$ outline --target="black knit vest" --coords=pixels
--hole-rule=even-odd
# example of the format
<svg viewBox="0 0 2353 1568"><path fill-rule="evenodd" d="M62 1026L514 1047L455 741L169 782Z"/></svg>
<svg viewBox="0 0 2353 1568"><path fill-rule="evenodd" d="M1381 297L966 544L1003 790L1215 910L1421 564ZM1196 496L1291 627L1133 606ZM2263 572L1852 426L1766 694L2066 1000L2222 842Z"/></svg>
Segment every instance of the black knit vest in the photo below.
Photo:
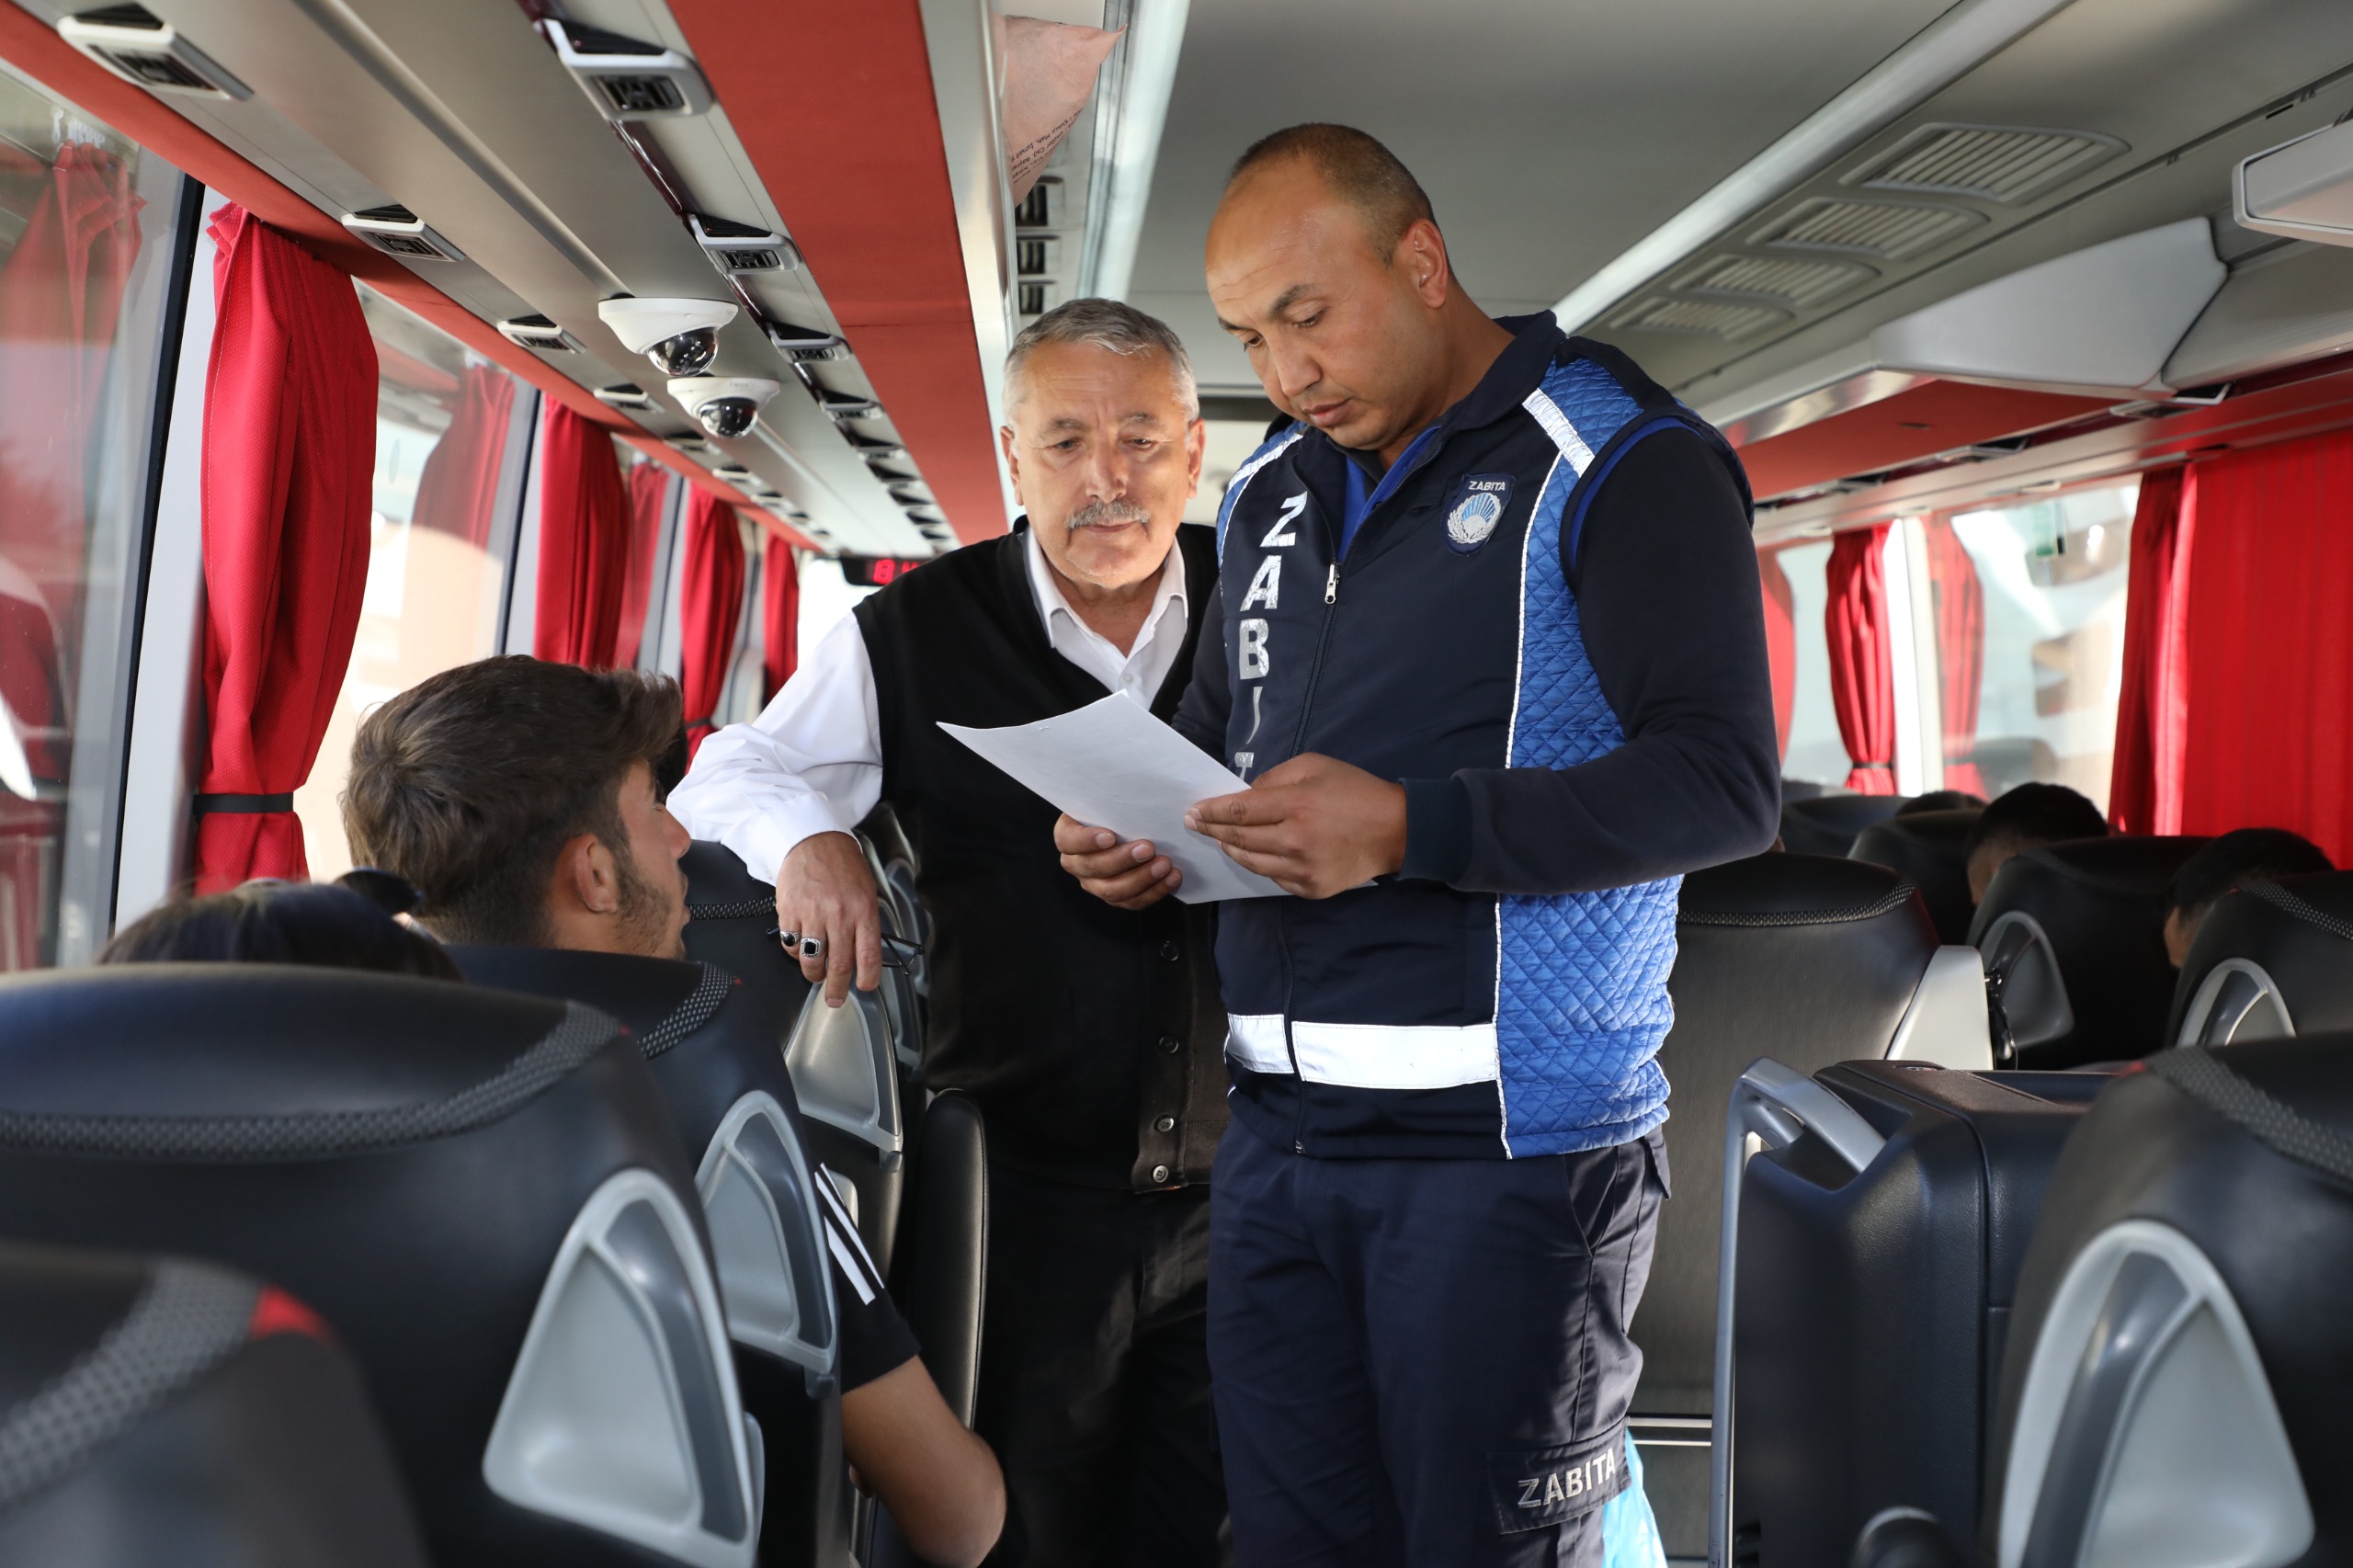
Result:
<svg viewBox="0 0 2353 1568"><path fill-rule="evenodd" d="M1222 1013L1213 965L1211 909L1167 900L1141 913L1117 910L1086 894L1061 867L1051 837L1057 810L938 729L939 722L990 728L1030 722L1100 700L1107 687L1051 648L1029 579L1021 524L1015 532L933 560L859 604L855 611L873 670L884 767L881 797L892 805L919 858L918 891L933 920L931 1016L921 1076L926 1086L971 1092L985 1115L992 1158L1033 1174L1090 1185L1145 1188L1206 1180L1226 1115ZM1192 639L1216 590L1213 530L1179 528L1190 619L1185 651L1154 699L1153 712L1168 719L1190 678Z"/></svg>

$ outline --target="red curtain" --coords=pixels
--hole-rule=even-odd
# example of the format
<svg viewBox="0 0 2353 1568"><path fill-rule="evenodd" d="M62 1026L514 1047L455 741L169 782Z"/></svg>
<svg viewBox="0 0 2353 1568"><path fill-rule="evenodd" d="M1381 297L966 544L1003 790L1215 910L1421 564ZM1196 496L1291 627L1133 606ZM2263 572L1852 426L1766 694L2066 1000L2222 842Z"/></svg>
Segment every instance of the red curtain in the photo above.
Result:
<svg viewBox="0 0 2353 1568"><path fill-rule="evenodd" d="M723 691L745 593L746 563L735 510L706 489L694 488L686 508L681 610L683 648L681 685L691 752L715 727L712 716Z"/></svg>
<svg viewBox="0 0 2353 1568"><path fill-rule="evenodd" d="M2181 778L2186 713L2186 611L2195 513L2191 494L2197 486L2185 467L2170 467L2143 475L2131 537L2122 675L2111 774L2109 817L2119 832L2170 834L2182 832Z"/></svg>
<svg viewBox="0 0 2353 1568"><path fill-rule="evenodd" d="M2256 825L2287 827L2312 838L2342 865L2353 855L2353 432L2338 432L2217 457L2196 464L2187 483L2181 513L2195 528L2195 570L2184 571L2188 544L2178 545L2175 569L2184 636L2177 679L2184 719L2178 761L2180 832L2202 834Z"/></svg>
<svg viewBox="0 0 2353 1568"><path fill-rule="evenodd" d="M799 599L797 560L791 544L779 535L767 536L762 573L764 702L774 697L794 672L797 665L797 624Z"/></svg>
<svg viewBox="0 0 2353 1568"><path fill-rule="evenodd" d="M487 547L495 514L498 486L513 411L515 380L495 366L468 366L458 381L452 421L423 464L412 516L414 525L448 533L479 549Z"/></svg>
<svg viewBox="0 0 2353 1568"><path fill-rule="evenodd" d="M1786 760L1793 707L1796 655L1792 588L1779 562L1778 550L1759 551L1758 561L1768 662L1778 743L1781 757Z"/></svg>
<svg viewBox="0 0 2353 1568"><path fill-rule="evenodd" d="M208 374L202 487L207 633L205 676L210 734L201 792L228 798L200 818L197 851L197 891L218 891L258 875L301 879L307 871L301 824L290 810L253 810L306 779L341 688L357 628L369 562L378 370L375 350L350 278L231 204L213 218L217 319Z"/></svg>
<svg viewBox="0 0 2353 1568"><path fill-rule="evenodd" d="M631 506L609 431L551 397L546 403L541 430L540 527L533 653L541 659L604 669L615 665L629 566Z"/></svg>
<svg viewBox="0 0 2353 1568"><path fill-rule="evenodd" d="M81 637L86 562L85 444L96 427L121 302L142 242L131 168L100 147L68 142L49 165L2 147L11 178L41 184L24 230L0 271L0 693L12 731L0 743L21 750L33 782L62 786L70 769L70 708ZM27 969L48 960L50 903L64 826L62 801L23 800L15 789L0 788L0 971Z"/></svg>
<svg viewBox="0 0 2353 1568"><path fill-rule="evenodd" d="M1887 589L1883 563L1888 524L1837 533L1827 569L1824 627L1834 707L1843 743L1854 766L1847 780L1847 789L1867 796L1896 793L1893 762L1895 721Z"/></svg>
<svg viewBox="0 0 2353 1568"><path fill-rule="evenodd" d="M1985 786L1974 757L1984 650L1984 604L1983 587L1973 563L1949 519L1932 517L1922 523L1931 596L1936 618L1944 787L1985 795Z"/></svg>
<svg viewBox="0 0 2353 1568"><path fill-rule="evenodd" d="M661 527L672 476L662 464L648 460L634 463L627 472L631 514L628 567L622 597L621 616L613 661L617 667L633 667L640 660L644 628L648 618Z"/></svg>

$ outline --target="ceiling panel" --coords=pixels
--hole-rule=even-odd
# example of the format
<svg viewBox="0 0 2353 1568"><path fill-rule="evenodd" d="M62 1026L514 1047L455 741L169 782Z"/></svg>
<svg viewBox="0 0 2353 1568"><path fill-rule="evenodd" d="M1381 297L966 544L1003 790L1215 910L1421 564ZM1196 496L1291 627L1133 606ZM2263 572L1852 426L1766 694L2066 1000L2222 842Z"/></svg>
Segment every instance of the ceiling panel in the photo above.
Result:
<svg viewBox="0 0 2353 1568"><path fill-rule="evenodd" d="M1209 385L1252 385L1246 360L1217 330L1201 285L1202 242L1227 168L1254 139L1291 123L1323 119L1358 125L1387 142L1428 189L1466 287L1493 313L1542 309L1836 94L1945 9L1945 0L1686 0L1638 6L1615 0L1484 0L1472 6L1370 0L1194 0L1130 299L1176 324Z"/></svg>

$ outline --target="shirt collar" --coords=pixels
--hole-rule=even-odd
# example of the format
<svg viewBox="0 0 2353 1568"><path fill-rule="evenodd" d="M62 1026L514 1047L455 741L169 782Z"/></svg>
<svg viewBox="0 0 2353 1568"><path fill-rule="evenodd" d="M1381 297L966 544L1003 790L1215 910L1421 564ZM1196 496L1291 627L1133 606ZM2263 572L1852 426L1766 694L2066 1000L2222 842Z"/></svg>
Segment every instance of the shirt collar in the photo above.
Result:
<svg viewBox="0 0 2353 1568"><path fill-rule="evenodd" d="M1045 557L1036 527L1025 517L1021 521L1028 573L1040 614L1051 643L1057 642L1057 614L1066 618L1073 629L1091 631L1071 607L1062 592ZM1180 621L1189 617L1183 552L1173 535L1150 610L1129 653L1131 657L1152 637L1173 600Z"/></svg>

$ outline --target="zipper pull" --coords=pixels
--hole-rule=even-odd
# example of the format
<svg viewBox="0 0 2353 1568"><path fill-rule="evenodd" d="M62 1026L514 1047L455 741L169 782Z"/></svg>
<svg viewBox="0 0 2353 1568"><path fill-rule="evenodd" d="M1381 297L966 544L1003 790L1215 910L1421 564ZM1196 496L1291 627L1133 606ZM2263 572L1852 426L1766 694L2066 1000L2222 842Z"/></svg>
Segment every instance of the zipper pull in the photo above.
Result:
<svg viewBox="0 0 2353 1568"><path fill-rule="evenodd" d="M1336 598L1337 567L1336 562L1328 567L1324 601L1326 605L1334 604Z"/></svg>

